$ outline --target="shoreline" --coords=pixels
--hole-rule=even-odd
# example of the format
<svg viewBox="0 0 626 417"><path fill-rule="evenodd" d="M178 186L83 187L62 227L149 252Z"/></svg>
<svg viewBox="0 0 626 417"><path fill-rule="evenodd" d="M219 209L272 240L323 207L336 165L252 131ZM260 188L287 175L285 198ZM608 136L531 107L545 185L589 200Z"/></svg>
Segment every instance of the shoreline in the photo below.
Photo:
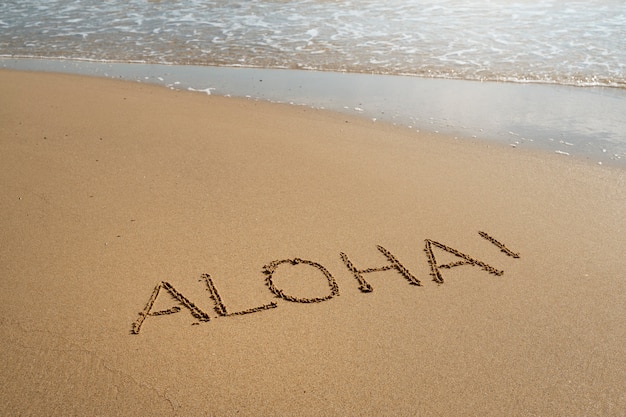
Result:
<svg viewBox="0 0 626 417"><path fill-rule="evenodd" d="M294 104L352 114L368 119L398 124L419 131L428 131L466 138L506 144L511 147L532 149L599 164L626 168L626 124L621 116L626 113L626 90L604 87L576 87L559 85L503 83L423 78L389 75L376 75L278 69L184 66L131 63L108 63L62 60L0 58L0 66L16 69L73 73L159 84L173 89L190 90L218 95L241 97L272 102Z"/></svg>
<svg viewBox="0 0 626 417"><path fill-rule="evenodd" d="M0 336L3 340L0 415L177 415L262 416L316 414L321 416L438 415L623 415L626 331L625 303L626 171L563 158L550 154L433 134L326 110L172 90L149 84L65 74L0 70L0 175Z"/></svg>

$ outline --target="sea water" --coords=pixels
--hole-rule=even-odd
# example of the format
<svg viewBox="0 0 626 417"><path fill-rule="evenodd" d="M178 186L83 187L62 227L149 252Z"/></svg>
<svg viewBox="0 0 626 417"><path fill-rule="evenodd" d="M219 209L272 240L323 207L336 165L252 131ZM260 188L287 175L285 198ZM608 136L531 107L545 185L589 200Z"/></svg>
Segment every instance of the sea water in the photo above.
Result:
<svg viewBox="0 0 626 417"><path fill-rule="evenodd" d="M537 141L577 144L587 140L594 142L597 153L606 153L614 159L626 158L626 94L626 2L614 0L563 1L557 0L284 0L184 1L162 0L12 0L0 2L0 57L9 58L51 58L85 62L161 64L170 66L233 67L310 70L347 73L392 75L398 78L447 79L569 86L576 86L579 94L567 92L564 97L551 102L552 108L546 109L541 94L536 94L537 110L529 111L536 89L516 90L507 100L528 102L522 110L509 103L505 105L509 117L532 125L532 118L515 112L529 112L543 120L548 112L552 122L539 122L525 130L514 125L491 129L488 120L473 119L465 120L446 113L429 112L415 104L417 114L399 116L403 123L427 128L425 121L445 120L444 124L461 129L463 125L473 125L487 136L511 134L511 139L535 135ZM482 97L487 102L478 106L483 114L492 110L487 103L494 94L467 93L474 88L448 84L435 84L439 89L429 94L446 93L450 89L466 93L458 97L457 106L470 106ZM366 100L372 89L390 88L383 77L352 81ZM190 84L189 80L177 79L169 84L228 94L232 93L215 83L208 85ZM309 71L309 77L315 80L311 94L324 89L320 82L334 84L331 79L323 80ZM401 106L412 106L411 98L400 88L396 95ZM339 106L367 110L366 106L356 100ZM563 117L580 126L573 131L559 122ZM271 93L254 84L262 99ZM424 89L408 87L413 95L423 95ZM378 98L392 106L394 97ZM289 101L295 99L286 94L276 101ZM598 122L593 106L602 108ZM189 76L178 70L178 78ZM580 107L590 96L595 99ZM427 90L434 84L421 85ZM168 78L163 73L155 78ZM521 145L519 138L512 145Z"/></svg>

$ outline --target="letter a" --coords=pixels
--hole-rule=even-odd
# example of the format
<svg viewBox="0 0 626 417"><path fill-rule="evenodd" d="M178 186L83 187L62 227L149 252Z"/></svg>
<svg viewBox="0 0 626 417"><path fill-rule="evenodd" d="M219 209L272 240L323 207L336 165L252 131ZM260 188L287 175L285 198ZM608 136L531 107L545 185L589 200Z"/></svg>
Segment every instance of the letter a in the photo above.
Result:
<svg viewBox="0 0 626 417"><path fill-rule="evenodd" d="M426 239L425 249L431 269L431 275L434 281L442 285L444 281L439 268L444 268L449 269L458 266L467 264L481 267L485 271L498 276L503 275L504 271L498 270L484 262L473 258L455 249L448 246L432 240ZM448 264L438 265L431 246L435 246L462 259L461 261L453 262Z"/></svg>
<svg viewBox="0 0 626 417"><path fill-rule="evenodd" d="M209 316L201 310L180 293L170 284L162 280L155 288L150 298L143 311L139 313L139 318L133 323L131 333L134 334L138 334L145 320L149 316L155 316L173 314L179 312L181 307L175 306L169 309L156 312L151 312L152 309L162 287L183 306L189 310L193 316L201 322L209 321Z"/></svg>

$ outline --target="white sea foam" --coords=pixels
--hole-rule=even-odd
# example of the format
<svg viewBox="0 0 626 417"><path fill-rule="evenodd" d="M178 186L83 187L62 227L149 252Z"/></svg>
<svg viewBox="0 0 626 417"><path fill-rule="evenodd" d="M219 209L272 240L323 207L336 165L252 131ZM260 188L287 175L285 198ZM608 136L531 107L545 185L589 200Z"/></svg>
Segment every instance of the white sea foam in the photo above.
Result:
<svg viewBox="0 0 626 417"><path fill-rule="evenodd" d="M330 2L319 0L259 1L235 0L227 2L192 0L183 2L132 0L82 0L79 5L75 0L8 0L0 10L0 51L3 55L78 58L99 60L256 67L297 68L413 75L437 77L526 82L545 82L591 86L626 86L626 2L619 0L573 0L566 3L541 0L518 2L503 0L344 0Z"/></svg>

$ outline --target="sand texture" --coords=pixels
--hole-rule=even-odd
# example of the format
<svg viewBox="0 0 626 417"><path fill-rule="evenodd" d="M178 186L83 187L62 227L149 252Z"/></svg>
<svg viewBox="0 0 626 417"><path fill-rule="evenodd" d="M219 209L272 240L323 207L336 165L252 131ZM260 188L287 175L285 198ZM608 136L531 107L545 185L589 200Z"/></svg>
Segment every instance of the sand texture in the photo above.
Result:
<svg viewBox="0 0 626 417"><path fill-rule="evenodd" d="M626 416L626 171L581 163L561 155L541 154L470 140L461 141L308 108L217 97L147 85L67 75L0 71L0 334L2 341L0 415L205 416Z"/></svg>

